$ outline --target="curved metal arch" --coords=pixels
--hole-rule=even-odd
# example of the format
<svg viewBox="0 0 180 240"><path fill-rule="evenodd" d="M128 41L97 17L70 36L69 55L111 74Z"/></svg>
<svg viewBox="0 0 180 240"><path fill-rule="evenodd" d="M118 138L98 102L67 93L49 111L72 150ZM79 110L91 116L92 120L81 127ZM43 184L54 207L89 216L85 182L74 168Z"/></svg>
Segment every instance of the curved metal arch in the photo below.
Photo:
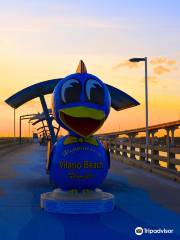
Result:
<svg viewBox="0 0 180 240"><path fill-rule="evenodd" d="M40 129L48 129L48 126L42 126L38 128L37 129L38 132Z"/></svg>
<svg viewBox="0 0 180 240"><path fill-rule="evenodd" d="M49 127L47 126L42 126L38 128L37 127L37 131L41 130L39 129L43 129L47 130L48 129L49 131ZM58 128L54 126L52 127L57 130L58 130Z"/></svg>
<svg viewBox="0 0 180 240"><path fill-rule="evenodd" d="M32 117L31 116L30 121L35 121L33 120L41 119L45 118L45 115L43 111L42 113L38 113ZM50 108L48 109L49 115L52 115L52 109Z"/></svg>
<svg viewBox="0 0 180 240"><path fill-rule="evenodd" d="M48 130L43 130L37 133L40 134L45 133L49 133L51 132L47 129Z"/></svg>
<svg viewBox="0 0 180 240"><path fill-rule="evenodd" d="M46 118L44 117L42 118L37 120L32 123L33 126L41 122L46 120ZM50 116L52 122L54 119L54 117L52 116Z"/></svg>
<svg viewBox="0 0 180 240"><path fill-rule="evenodd" d="M5 101L7 104L16 109L17 108L27 102L42 95L46 95L52 93L54 89L57 84L62 78L58 78L60 79L55 79L49 80L32 85L18 92L7 99Z"/></svg>

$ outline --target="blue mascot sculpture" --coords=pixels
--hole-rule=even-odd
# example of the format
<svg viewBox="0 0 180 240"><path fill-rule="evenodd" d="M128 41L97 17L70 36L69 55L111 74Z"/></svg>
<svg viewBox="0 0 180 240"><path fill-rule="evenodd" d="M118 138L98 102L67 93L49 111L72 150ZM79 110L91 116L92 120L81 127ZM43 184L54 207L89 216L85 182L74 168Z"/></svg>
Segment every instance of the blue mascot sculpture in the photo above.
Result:
<svg viewBox="0 0 180 240"><path fill-rule="evenodd" d="M54 183L63 190L77 189L79 191L86 189L90 189L93 190L100 186L107 174L108 170L108 157L106 152L99 140L91 135L100 128L106 119L109 113L111 104L111 100L108 89L104 83L94 75L87 73L85 66L82 61L81 61L76 73L66 77L61 81L59 83L54 90L53 95L53 110L56 121L64 128L69 131L69 134L58 141L54 147L51 159L50 176Z"/></svg>
<svg viewBox="0 0 180 240"><path fill-rule="evenodd" d="M45 209L50 212L77 213L90 213L111 211L114 206L114 195L97 190L104 180L108 172L109 164L109 157L101 142L93 134L103 125L109 114L111 105L119 111L117 101L118 97L122 98L121 101L121 109L138 104L135 100L125 93L104 83L94 75L87 73L85 65L81 59L76 72L64 78L56 85L53 93L52 102L52 106L53 114L58 124L68 131L69 134L59 139L54 146L51 154L50 163L50 178L57 188L52 195L41 195L42 204ZM77 195L70 195L71 192L76 192ZM84 195L84 193L89 193L89 195Z"/></svg>

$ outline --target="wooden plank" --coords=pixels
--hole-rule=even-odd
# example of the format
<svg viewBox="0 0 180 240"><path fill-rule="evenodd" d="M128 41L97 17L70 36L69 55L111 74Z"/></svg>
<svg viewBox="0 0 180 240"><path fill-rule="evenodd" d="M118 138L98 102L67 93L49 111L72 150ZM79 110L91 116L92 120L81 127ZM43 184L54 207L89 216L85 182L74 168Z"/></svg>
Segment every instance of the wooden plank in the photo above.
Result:
<svg viewBox="0 0 180 240"><path fill-rule="evenodd" d="M180 154L180 147L174 147L172 148L171 146L170 151L171 152L176 154Z"/></svg>
<svg viewBox="0 0 180 240"><path fill-rule="evenodd" d="M116 150L119 152L124 153L134 154L138 156L141 156L145 157L145 153L136 151L134 151L126 149L117 148Z"/></svg>
<svg viewBox="0 0 180 240"><path fill-rule="evenodd" d="M172 158L174 159L170 159L170 162L176 165L180 165L180 160L176 159Z"/></svg>
<svg viewBox="0 0 180 240"><path fill-rule="evenodd" d="M168 158L163 156L155 155L154 154L154 159L165 162L167 162Z"/></svg>
<svg viewBox="0 0 180 240"><path fill-rule="evenodd" d="M155 145L154 148L156 150L164 152L167 152L167 146L161 146Z"/></svg>
<svg viewBox="0 0 180 240"><path fill-rule="evenodd" d="M123 142L117 141L116 144L120 146L122 145L123 146L133 147L138 148L146 148L146 145L145 144L135 143Z"/></svg>

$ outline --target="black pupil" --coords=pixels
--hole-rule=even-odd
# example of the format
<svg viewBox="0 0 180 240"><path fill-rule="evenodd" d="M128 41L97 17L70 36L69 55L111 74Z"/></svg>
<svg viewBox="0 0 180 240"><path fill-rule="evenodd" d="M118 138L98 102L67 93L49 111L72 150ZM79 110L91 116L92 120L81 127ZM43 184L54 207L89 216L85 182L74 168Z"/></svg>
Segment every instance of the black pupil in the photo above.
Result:
<svg viewBox="0 0 180 240"><path fill-rule="evenodd" d="M64 90L62 86L63 91L63 93L61 89L61 102L62 104L65 103L79 102L80 100L81 92L82 88L80 82L75 80L76 81L71 81L71 82L68 86L68 83L66 88L65 86Z"/></svg>
<svg viewBox="0 0 180 240"><path fill-rule="evenodd" d="M91 102L99 105L103 105L104 101L104 91L102 87L97 83L98 84L94 83L94 86L90 88L90 92L89 97L86 90L87 100L89 102Z"/></svg>

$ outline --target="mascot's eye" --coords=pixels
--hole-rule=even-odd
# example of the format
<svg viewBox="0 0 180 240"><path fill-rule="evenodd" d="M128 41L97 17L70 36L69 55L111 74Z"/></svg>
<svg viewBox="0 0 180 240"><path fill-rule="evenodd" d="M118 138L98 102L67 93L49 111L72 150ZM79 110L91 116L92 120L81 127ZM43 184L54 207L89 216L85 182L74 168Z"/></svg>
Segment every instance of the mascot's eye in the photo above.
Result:
<svg viewBox="0 0 180 240"><path fill-rule="evenodd" d="M61 104L74 102L78 102L80 101L81 91L82 93L82 88L81 84L78 80L74 79L69 79L71 80L68 80L62 85L61 90Z"/></svg>
<svg viewBox="0 0 180 240"><path fill-rule="evenodd" d="M93 79L89 79L86 83L86 101L94 103L99 105L103 105L104 101L104 90L102 86L97 80Z"/></svg>

